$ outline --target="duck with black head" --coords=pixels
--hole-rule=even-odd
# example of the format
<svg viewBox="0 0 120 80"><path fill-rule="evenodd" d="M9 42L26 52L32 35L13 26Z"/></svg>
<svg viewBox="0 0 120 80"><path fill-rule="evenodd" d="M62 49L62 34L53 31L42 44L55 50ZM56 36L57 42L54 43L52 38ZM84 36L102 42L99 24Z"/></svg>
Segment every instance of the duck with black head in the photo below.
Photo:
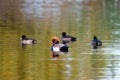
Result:
<svg viewBox="0 0 120 80"><path fill-rule="evenodd" d="M98 47L102 46L102 41L100 40L95 36L94 35L92 42L91 43L93 47L93 49L98 49Z"/></svg>
<svg viewBox="0 0 120 80"><path fill-rule="evenodd" d="M27 38L26 35L22 35L21 38L21 42L22 46L28 45L31 44L36 44L37 42L37 40L31 38Z"/></svg>
<svg viewBox="0 0 120 80"><path fill-rule="evenodd" d="M68 35L67 34L66 32L62 32L62 43L65 44L67 43L76 41L76 37Z"/></svg>

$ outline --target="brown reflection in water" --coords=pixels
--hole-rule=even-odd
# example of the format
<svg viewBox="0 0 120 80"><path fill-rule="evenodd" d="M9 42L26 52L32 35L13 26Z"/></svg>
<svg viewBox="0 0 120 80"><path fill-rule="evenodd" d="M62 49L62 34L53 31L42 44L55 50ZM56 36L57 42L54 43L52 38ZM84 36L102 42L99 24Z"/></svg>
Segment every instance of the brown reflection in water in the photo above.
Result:
<svg viewBox="0 0 120 80"><path fill-rule="evenodd" d="M19 5L19 0L8 0L10 1L1 0L0 5L0 20L4 21L8 23L8 22L12 22L12 24L13 24L17 22L21 21L23 16L19 8L20 8Z"/></svg>

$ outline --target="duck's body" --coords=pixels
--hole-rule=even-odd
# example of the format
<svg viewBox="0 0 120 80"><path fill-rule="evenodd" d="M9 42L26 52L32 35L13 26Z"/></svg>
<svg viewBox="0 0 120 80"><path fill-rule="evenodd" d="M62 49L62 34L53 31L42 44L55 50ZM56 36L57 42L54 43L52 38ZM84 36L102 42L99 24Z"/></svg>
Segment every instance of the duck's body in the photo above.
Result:
<svg viewBox="0 0 120 80"><path fill-rule="evenodd" d="M64 44L60 43L59 42L59 38L57 37L53 37L52 39L52 43L51 50L53 53L53 57L59 57L59 54L62 53L68 52L68 48L70 48Z"/></svg>
<svg viewBox="0 0 120 80"><path fill-rule="evenodd" d="M97 49L98 47L102 46L102 41L96 38L98 37L94 36L91 44L92 44L93 48L93 49Z"/></svg>
<svg viewBox="0 0 120 80"><path fill-rule="evenodd" d="M37 40L31 38L27 38L26 35L22 35L22 38L21 43L24 47L24 45L35 44L37 43Z"/></svg>
<svg viewBox="0 0 120 80"><path fill-rule="evenodd" d="M76 41L76 37L67 35L66 32L62 32L62 43L65 44L67 43Z"/></svg>
<svg viewBox="0 0 120 80"><path fill-rule="evenodd" d="M76 41L76 38L72 36L63 36L62 39L63 44L66 44L67 43Z"/></svg>
<svg viewBox="0 0 120 80"><path fill-rule="evenodd" d="M68 52L68 46L64 45L65 44L57 43L59 44L54 44L51 48L52 51L55 52Z"/></svg>
<svg viewBox="0 0 120 80"><path fill-rule="evenodd" d="M54 58L55 57L59 57L59 55L64 53L68 52L68 46L67 46L63 44L57 43L59 44L56 44L51 47L51 51L53 52L52 57Z"/></svg>

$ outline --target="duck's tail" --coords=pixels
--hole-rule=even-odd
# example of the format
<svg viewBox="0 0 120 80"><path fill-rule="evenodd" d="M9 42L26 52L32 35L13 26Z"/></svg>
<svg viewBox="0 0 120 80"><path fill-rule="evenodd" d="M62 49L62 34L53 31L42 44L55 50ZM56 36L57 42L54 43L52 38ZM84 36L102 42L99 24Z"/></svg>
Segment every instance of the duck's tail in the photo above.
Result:
<svg viewBox="0 0 120 80"><path fill-rule="evenodd" d="M37 40L33 40L32 43L35 44L37 43Z"/></svg>
<svg viewBox="0 0 120 80"><path fill-rule="evenodd" d="M76 41L76 39L77 38L73 37L71 39L72 42Z"/></svg>
<svg viewBox="0 0 120 80"><path fill-rule="evenodd" d="M60 51L64 52L68 52L68 48L70 47L66 46L62 46L60 49Z"/></svg>

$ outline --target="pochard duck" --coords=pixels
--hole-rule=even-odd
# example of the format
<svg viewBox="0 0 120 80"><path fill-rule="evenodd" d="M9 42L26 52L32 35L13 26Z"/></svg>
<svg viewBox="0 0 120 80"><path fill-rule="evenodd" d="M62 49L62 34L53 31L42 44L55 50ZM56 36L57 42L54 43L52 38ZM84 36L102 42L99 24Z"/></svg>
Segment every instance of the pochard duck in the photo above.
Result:
<svg viewBox="0 0 120 80"><path fill-rule="evenodd" d="M21 38L21 42L22 46L32 44L36 44L37 42L37 40L31 38L27 38L26 35L22 35Z"/></svg>
<svg viewBox="0 0 120 80"><path fill-rule="evenodd" d="M102 41L100 40L95 36L94 35L92 42L91 43L93 47L93 49L97 49L98 47L102 46Z"/></svg>
<svg viewBox="0 0 120 80"><path fill-rule="evenodd" d="M66 44L67 43L76 41L76 37L68 35L67 34L66 32L62 32L62 40L63 44Z"/></svg>
<svg viewBox="0 0 120 80"><path fill-rule="evenodd" d="M52 38L52 44L51 51L56 52L61 52L59 51L64 52L68 52L68 48L70 48L64 44L60 43L59 42L59 38L55 36L55 37Z"/></svg>

